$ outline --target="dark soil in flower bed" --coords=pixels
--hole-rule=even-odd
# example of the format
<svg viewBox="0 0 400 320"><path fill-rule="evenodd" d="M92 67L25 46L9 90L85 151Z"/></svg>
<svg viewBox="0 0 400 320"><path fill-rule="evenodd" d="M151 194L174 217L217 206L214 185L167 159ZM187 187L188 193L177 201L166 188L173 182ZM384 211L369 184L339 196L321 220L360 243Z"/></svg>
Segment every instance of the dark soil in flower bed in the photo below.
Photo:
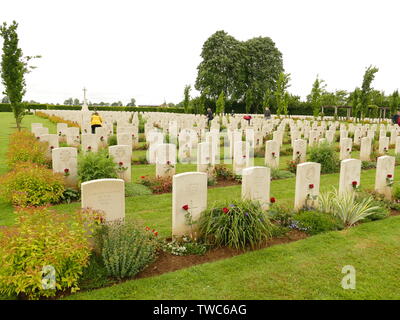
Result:
<svg viewBox="0 0 400 320"><path fill-rule="evenodd" d="M189 267L196 265L214 261L228 258L252 251L251 249L245 250L238 250L225 247L209 249L204 255L194 255L178 256L163 252L160 253L156 261L136 276L135 279L155 276ZM274 245L287 243L303 239L309 236L305 233L297 230L292 230L285 235L268 240L266 243L252 250L257 250L269 247Z"/></svg>
<svg viewBox="0 0 400 320"><path fill-rule="evenodd" d="M236 185L240 185L241 183L239 181L235 180L218 180L216 184L211 186L208 186L208 188L224 187Z"/></svg>

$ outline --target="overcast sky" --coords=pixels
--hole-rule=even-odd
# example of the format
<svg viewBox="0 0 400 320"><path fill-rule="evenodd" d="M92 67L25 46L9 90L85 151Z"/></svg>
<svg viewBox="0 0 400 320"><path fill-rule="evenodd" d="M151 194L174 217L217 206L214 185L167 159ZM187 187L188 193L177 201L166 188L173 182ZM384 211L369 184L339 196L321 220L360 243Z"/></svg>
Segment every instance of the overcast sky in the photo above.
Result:
<svg viewBox="0 0 400 320"><path fill-rule="evenodd" d="M326 81L329 90L340 89L351 90L360 85L365 68L371 64L379 67L373 87L389 93L400 86L400 23L399 19L400 5L398 0L363 1L351 0L260 1L254 0L241 1L229 0L149 0L143 1L103 0L1 0L0 22L16 20L19 24L20 45L25 55L41 54L43 58L35 62L38 68L28 75L26 100L60 103L70 97L82 99L84 85L88 90L88 100L111 102L121 100L125 105L133 96L139 105L160 104L164 101L177 103L182 100L184 85L195 83L202 45L209 36L218 30L224 30L240 41L259 36L270 36L282 53L285 71L291 73L291 93L306 97L317 74Z"/></svg>

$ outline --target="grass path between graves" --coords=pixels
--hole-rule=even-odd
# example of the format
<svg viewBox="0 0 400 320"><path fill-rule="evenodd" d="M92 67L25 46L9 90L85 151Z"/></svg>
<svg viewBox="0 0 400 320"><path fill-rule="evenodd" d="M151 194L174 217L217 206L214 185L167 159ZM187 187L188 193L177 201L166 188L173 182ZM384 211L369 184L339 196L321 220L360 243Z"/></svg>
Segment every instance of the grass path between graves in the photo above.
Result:
<svg viewBox="0 0 400 320"><path fill-rule="evenodd" d="M398 282L398 272L400 264L400 217L396 216L382 220L363 224L347 230L326 233L288 244L279 245L227 259L188 268L154 277L134 280L106 288L74 294L65 298L74 300L87 299L193 299L400 299L400 289ZM356 271L356 289L342 289L341 282L343 277L342 268L347 265L353 266Z"/></svg>

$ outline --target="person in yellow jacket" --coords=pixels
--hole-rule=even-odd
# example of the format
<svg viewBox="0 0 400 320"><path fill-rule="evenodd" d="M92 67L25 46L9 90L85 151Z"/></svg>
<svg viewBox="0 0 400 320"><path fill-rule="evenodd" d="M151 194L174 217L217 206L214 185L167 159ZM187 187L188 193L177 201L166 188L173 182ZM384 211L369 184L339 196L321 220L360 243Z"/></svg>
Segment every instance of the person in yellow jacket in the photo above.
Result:
<svg viewBox="0 0 400 320"><path fill-rule="evenodd" d="M91 122L92 134L96 133L95 132L96 127L102 127L102 123L103 121L100 115L96 112L94 112L91 117Z"/></svg>

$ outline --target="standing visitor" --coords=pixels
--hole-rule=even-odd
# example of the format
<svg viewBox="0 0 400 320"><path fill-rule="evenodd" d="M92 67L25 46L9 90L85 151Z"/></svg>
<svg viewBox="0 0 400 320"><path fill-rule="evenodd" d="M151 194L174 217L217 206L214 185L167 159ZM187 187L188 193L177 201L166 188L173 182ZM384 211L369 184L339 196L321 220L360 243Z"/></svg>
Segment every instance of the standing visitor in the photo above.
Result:
<svg viewBox="0 0 400 320"><path fill-rule="evenodd" d="M264 112L264 116L265 120L271 119L271 112L268 107L266 107Z"/></svg>
<svg viewBox="0 0 400 320"><path fill-rule="evenodd" d="M400 111L397 111L397 113L393 115L392 119L392 123L394 124L398 124L400 116Z"/></svg>
<svg viewBox="0 0 400 320"><path fill-rule="evenodd" d="M213 114L211 108L208 108L207 111L207 116L206 114L208 121L208 126L210 126L210 122L214 119Z"/></svg>
<svg viewBox="0 0 400 320"><path fill-rule="evenodd" d="M102 119L100 115L96 112L94 112L91 117L91 124L92 134L94 134L97 127L102 127Z"/></svg>

